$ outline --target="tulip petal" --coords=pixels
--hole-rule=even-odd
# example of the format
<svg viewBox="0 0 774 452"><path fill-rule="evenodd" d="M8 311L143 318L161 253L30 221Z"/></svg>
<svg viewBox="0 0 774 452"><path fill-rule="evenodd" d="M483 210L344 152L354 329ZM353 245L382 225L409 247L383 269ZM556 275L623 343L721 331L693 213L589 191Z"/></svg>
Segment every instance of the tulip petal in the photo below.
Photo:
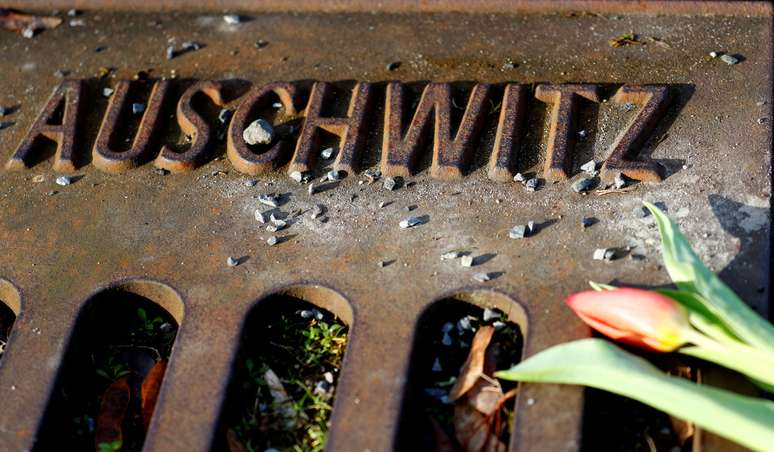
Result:
<svg viewBox="0 0 774 452"><path fill-rule="evenodd" d="M573 294L567 298L566 304L590 326L608 337L633 345L656 351L672 351L686 342L683 333L690 328L686 312L676 301L657 293L639 289L624 288L604 291L589 291Z"/></svg>

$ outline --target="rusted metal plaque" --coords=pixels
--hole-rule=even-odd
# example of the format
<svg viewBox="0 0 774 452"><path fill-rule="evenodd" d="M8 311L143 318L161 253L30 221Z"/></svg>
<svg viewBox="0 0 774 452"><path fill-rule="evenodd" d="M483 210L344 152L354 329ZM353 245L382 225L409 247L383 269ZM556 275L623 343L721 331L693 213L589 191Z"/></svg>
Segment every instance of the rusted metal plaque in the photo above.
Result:
<svg viewBox="0 0 774 452"><path fill-rule="evenodd" d="M13 108L0 131L0 298L18 314L0 366L0 450L31 449L80 306L105 287L120 287L161 303L181 325L145 446L146 450L210 450L243 319L258 300L287 289L347 320L351 333L336 397L328 450L393 450L416 322L432 302L457 293L482 306L496 305L519 323L525 336L524 356L590 333L561 303L565 295L585 288L588 280L650 286L669 283L660 260L655 222L641 212L641 200L663 203L710 266L761 313L767 313L769 299L772 18L768 3L666 2L483 2L398 2L376 7L367 2L305 3L284 7L273 2L211 2L213 9L189 11L186 2L125 2L73 2L85 11L29 38L10 32L0 33L0 106ZM525 385L520 391L511 450L578 450L581 440L582 389L550 385ZM268 210L259 197L274 193L291 226L273 233L254 214ZM276 138L267 145L247 145L243 131L258 115L274 122ZM471 268L439 257L450 250L464 250L479 258ZM590 160L596 160L592 185L578 194ZM223 20L224 6L248 19L233 25ZM613 260L593 260L594 251L616 248ZM387 175L405 179L391 191L383 186ZM703 437L707 449L723 448L710 434ZM522 239L511 229L533 222ZM614 188L617 175L623 175L626 187ZM320 152L331 145L335 151L328 159ZM219 118L221 107L234 113Z"/></svg>

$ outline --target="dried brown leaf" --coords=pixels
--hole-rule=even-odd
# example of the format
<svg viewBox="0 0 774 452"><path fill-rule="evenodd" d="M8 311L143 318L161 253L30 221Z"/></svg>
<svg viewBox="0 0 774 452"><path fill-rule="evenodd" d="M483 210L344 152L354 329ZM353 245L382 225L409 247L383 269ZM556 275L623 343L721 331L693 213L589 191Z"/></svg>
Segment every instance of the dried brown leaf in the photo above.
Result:
<svg viewBox="0 0 774 452"><path fill-rule="evenodd" d="M430 416L428 418L432 428L432 434L434 442L434 452L457 452L458 450L451 438L447 434L439 422L434 417Z"/></svg>
<svg viewBox="0 0 774 452"><path fill-rule="evenodd" d="M239 439L236 433L232 429L228 429L226 433L227 447L228 445L229 452L250 452L247 448Z"/></svg>
<svg viewBox="0 0 774 452"><path fill-rule="evenodd" d="M695 428L693 423L674 417L670 416L670 421L679 443L682 447L695 433Z"/></svg>
<svg viewBox="0 0 774 452"><path fill-rule="evenodd" d="M131 396L131 392L127 377L122 377L111 384L106 390L102 396L100 402L100 406L96 421L95 438L95 447L98 451L100 443L111 443L115 441L122 441L122 425L128 409Z"/></svg>
<svg viewBox="0 0 774 452"><path fill-rule="evenodd" d="M488 416L492 414L495 410L500 408L500 401L504 396L501 385L496 379L486 378L479 378L467 394L467 403L483 414Z"/></svg>
<svg viewBox="0 0 774 452"><path fill-rule="evenodd" d="M485 360L485 354L494 332L494 327L490 326L482 326L477 332L472 342L469 354L462 368L455 384L450 391L448 399L453 401L458 399L472 388L483 372Z"/></svg>
<svg viewBox="0 0 774 452"><path fill-rule="evenodd" d="M454 420L455 435L458 441L465 451L470 452L504 452L506 448L505 444L491 432L490 423L490 419L486 416L467 403L459 403L455 405Z"/></svg>
<svg viewBox="0 0 774 452"><path fill-rule="evenodd" d="M23 13L9 9L0 9L0 28L11 31L17 31L30 30L34 32L39 30L55 28L62 23L62 19L54 16L39 16Z"/></svg>
<svg viewBox="0 0 774 452"><path fill-rule="evenodd" d="M141 386L141 413L143 421L143 425L146 432L147 432L150 422L157 400L163 378L166 368L166 361L160 360L151 368Z"/></svg>

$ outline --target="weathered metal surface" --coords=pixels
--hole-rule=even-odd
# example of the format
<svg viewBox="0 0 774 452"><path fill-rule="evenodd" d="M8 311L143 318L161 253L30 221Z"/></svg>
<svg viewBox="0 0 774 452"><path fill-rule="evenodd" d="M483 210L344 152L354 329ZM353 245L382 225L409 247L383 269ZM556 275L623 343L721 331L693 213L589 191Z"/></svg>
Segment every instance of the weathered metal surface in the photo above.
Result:
<svg viewBox="0 0 774 452"><path fill-rule="evenodd" d="M749 303L765 313L769 295L772 20L768 4L575 2L549 8L545 2L517 3L510 14L504 2L474 2L470 11L447 13L435 2L410 4L404 13L367 14L362 2L335 2L336 14L315 13L315 3L290 12L251 10L249 22L228 26L217 13L85 12L85 26L64 25L27 40L13 33L0 33L1 105L20 105L13 127L0 131L0 158L11 168L0 173L0 276L16 288L0 291L2 298L18 289L20 309L0 369L0 450L23 450L31 446L79 307L100 288L121 284L164 305L181 326L146 444L147 450L208 450L243 319L255 301L283 289L318 285L334 291L301 290L304 296L350 321L351 333L332 421L329 450L386 450L392 447L416 321L429 304L450 294L485 291L471 299L492 304L486 291L496 291L520 304L497 303L523 326L526 355L589 333L561 304L565 294L585 288L587 279L643 285L666 284L652 219L636 214L641 199L664 202L701 254ZM573 387L525 385L520 393L513 450L574 450L578 447L582 391ZM151 74L146 86L172 77L156 133L137 118L117 138L127 150L112 156L97 135L111 136L110 102L140 70ZM601 196L574 194L569 183L580 175L579 166L592 158L606 163L607 177L619 170L637 178L655 179L653 161L663 165L663 181L638 184L633 190ZM284 212L300 212L277 246L265 245L269 235L254 220L258 194L282 193ZM269 112L276 101L283 107L271 116L296 128L259 153L244 143L241 132L257 114ZM295 169L313 168L318 177L332 167L350 172L349 177L313 195L287 175L295 146ZM563 96L541 99L540 91L569 84L594 86L600 102L562 105ZM543 174L560 166L568 178L531 193L510 179L515 172ZM342 118L304 124L304 110L315 80L346 94L323 100L323 85L318 84L320 116ZM69 78L86 80L62 84L63 123L79 125L74 129L36 122L42 109L55 117L58 104L56 69L70 70ZM365 183L359 170L380 167L413 183L393 191ZM469 270L438 256L458 247L495 257ZM384 123L415 124L403 148L382 142ZM595 248L630 246L635 257L604 263L590 259ZM334 162L318 159L312 152L326 144L318 129L334 134L342 149ZM508 229L529 220L545 224L535 236L520 240L508 240ZM418 104L425 117L392 115L395 88L411 90L402 103L412 113ZM645 44L612 49L607 40L633 30ZM195 39L206 46L166 60L165 48ZM224 142L218 140L217 105L234 110ZM30 130L60 141L58 148L22 145ZM410 204L428 222L406 230L397 227ZM743 55L740 64L731 66L707 56L711 50ZM60 170L84 177L63 188L53 183ZM196 107L192 85L209 79L220 83L200 85L207 108ZM197 128L187 152L168 154L192 132L185 119ZM306 212L317 204L325 205L329 221L323 223ZM488 283L475 282L471 275L483 271L504 273ZM227 267L227 256L250 256L242 265ZM390 139L406 140L406 130L388 128ZM592 216L600 221L584 231L579 220ZM110 101L101 94L105 86L117 90ZM100 77L100 67L114 67L109 77ZM143 150L144 140L153 138L159 143ZM638 104L634 111L623 111L626 101ZM126 1L119 9L148 5ZM176 172L160 176L154 165ZM297 144L298 126L307 141ZM708 450L716 439L704 434Z"/></svg>

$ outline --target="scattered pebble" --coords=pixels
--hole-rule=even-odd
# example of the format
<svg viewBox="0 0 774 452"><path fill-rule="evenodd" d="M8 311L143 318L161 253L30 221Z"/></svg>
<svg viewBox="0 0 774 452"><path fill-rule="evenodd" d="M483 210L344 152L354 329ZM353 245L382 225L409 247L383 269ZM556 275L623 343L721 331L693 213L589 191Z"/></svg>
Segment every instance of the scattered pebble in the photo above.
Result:
<svg viewBox="0 0 774 452"><path fill-rule="evenodd" d="M76 27L85 26L86 24L85 20L81 19L73 19L69 21L69 25L72 27Z"/></svg>
<svg viewBox="0 0 774 452"><path fill-rule="evenodd" d="M440 362L438 358L435 358L432 368L432 371L435 372L441 372L442 370L442 368Z"/></svg>
<svg viewBox="0 0 774 452"><path fill-rule="evenodd" d="M264 224L268 221L265 213L260 211L261 210L255 210L254 216L255 216L256 221L260 222L260 223Z"/></svg>
<svg viewBox="0 0 774 452"><path fill-rule="evenodd" d="M271 143L274 137L274 130L272 126L268 121L259 118L251 123L243 132L243 138L246 143L250 145L263 144L267 144Z"/></svg>
<svg viewBox="0 0 774 452"><path fill-rule="evenodd" d="M388 190L391 191L395 190L395 189L399 188L402 178L398 177L386 177L383 182L383 187Z"/></svg>
<svg viewBox="0 0 774 452"><path fill-rule="evenodd" d="M597 260L612 261L615 256L615 249L609 248L599 248L594 251L593 256L593 260Z"/></svg>
<svg viewBox="0 0 774 452"><path fill-rule="evenodd" d="M758 118L757 121L758 124L764 124L768 122L768 118L764 117L760 117L762 118Z"/></svg>
<svg viewBox="0 0 774 452"><path fill-rule="evenodd" d="M269 232L273 232L271 233L277 232L286 228L288 223L282 220L278 220L272 219L272 223L267 226L266 229Z"/></svg>
<svg viewBox="0 0 774 452"><path fill-rule="evenodd" d="M521 173L517 173L513 178L514 181L517 182L523 183L526 181L525 176Z"/></svg>
<svg viewBox="0 0 774 452"><path fill-rule="evenodd" d="M500 319L502 315L501 312L495 309L485 308L483 312L483 321L485 322L489 322Z"/></svg>
<svg viewBox="0 0 774 452"><path fill-rule="evenodd" d="M72 176L63 176L65 175L57 177L55 181L57 185L64 186L65 186L69 185L75 181L75 178Z"/></svg>
<svg viewBox="0 0 774 452"><path fill-rule="evenodd" d="M69 9L67 12L67 16L72 17L77 17L79 14L80 16L80 11L75 9Z"/></svg>
<svg viewBox="0 0 774 452"><path fill-rule="evenodd" d="M164 176L170 174L170 171L164 168L155 168L154 171L157 175Z"/></svg>
<svg viewBox="0 0 774 452"><path fill-rule="evenodd" d="M636 109L637 107L637 105L631 102L625 102L623 106L624 111L629 112L630 112Z"/></svg>
<svg viewBox="0 0 774 452"><path fill-rule="evenodd" d="M228 24L231 25L235 25L241 23L241 18L239 15L233 14L228 14L223 16L223 20Z"/></svg>
<svg viewBox="0 0 774 452"><path fill-rule="evenodd" d="M168 46L165 51L165 55L167 60L169 60L173 59L176 55L176 54L175 50L173 46Z"/></svg>
<svg viewBox="0 0 774 452"><path fill-rule="evenodd" d="M539 187L540 183L539 179L535 178L532 178L528 180L524 183L526 190L532 192L536 191Z"/></svg>
<svg viewBox="0 0 774 452"><path fill-rule="evenodd" d="M461 266L466 267L470 267L474 266L475 262L474 263L475 258L471 255L466 255L462 257L460 262Z"/></svg>
<svg viewBox="0 0 774 452"><path fill-rule="evenodd" d="M255 42L255 46L257 49L261 49L266 47L270 43L266 40L264 39L260 39Z"/></svg>
<svg viewBox="0 0 774 452"><path fill-rule="evenodd" d="M585 217L581 219L581 224L584 229L589 227L593 225L595 221L595 219L590 217Z"/></svg>
<svg viewBox="0 0 774 452"><path fill-rule="evenodd" d="M247 187L253 187L257 185L257 181L252 179L250 179L244 181L244 185Z"/></svg>
<svg viewBox="0 0 774 452"><path fill-rule="evenodd" d="M582 165L581 165L580 169L585 172L589 174L592 174L596 172L597 164L594 160L591 160L586 163Z"/></svg>
<svg viewBox="0 0 774 452"><path fill-rule="evenodd" d="M332 158L334 152L334 148L332 147L327 147L321 151L321 157L326 160Z"/></svg>
<svg viewBox="0 0 774 452"><path fill-rule="evenodd" d="M423 224L424 222L421 218L417 217L408 217L400 222L399 224L400 228L404 229L411 228L415 226Z"/></svg>
<svg viewBox="0 0 774 452"><path fill-rule="evenodd" d="M295 181L301 184L304 179L304 176L302 172L298 171L294 171L290 173L290 178Z"/></svg>
<svg viewBox="0 0 774 452"><path fill-rule="evenodd" d="M136 115L142 114L145 110L145 105L141 103L133 103L132 106L132 113Z"/></svg>
<svg viewBox="0 0 774 452"><path fill-rule="evenodd" d="M33 177L32 180L35 183L40 183L44 182L45 178L45 176L43 175L37 175Z"/></svg>
<svg viewBox="0 0 774 452"><path fill-rule="evenodd" d="M509 237L512 239L521 239L525 237L527 232L527 227L524 225L515 225L509 232Z"/></svg>
<svg viewBox="0 0 774 452"><path fill-rule="evenodd" d="M195 41L187 41L183 43L181 47L184 52L190 51L197 50L201 49L204 46L200 43Z"/></svg>
<svg viewBox="0 0 774 452"><path fill-rule="evenodd" d="M734 65L738 63L739 63L739 59L731 55L725 54L724 54L720 56L720 60L729 65Z"/></svg>
<svg viewBox="0 0 774 452"><path fill-rule="evenodd" d="M6 107L0 106L0 117L2 117L13 112L13 107Z"/></svg>
<svg viewBox="0 0 774 452"><path fill-rule="evenodd" d="M527 225L527 229L530 234L532 234L536 232L536 226L534 221L528 221Z"/></svg>
<svg viewBox="0 0 774 452"><path fill-rule="evenodd" d="M394 71L401 67L401 62L399 61L393 61L395 62L391 62L386 65L386 69L389 71Z"/></svg>
<svg viewBox="0 0 774 452"><path fill-rule="evenodd" d="M22 30L21 35L23 37L29 39L33 38L35 34L35 30L31 28L27 27Z"/></svg>
<svg viewBox="0 0 774 452"><path fill-rule="evenodd" d="M441 343L445 346L451 346L453 343L453 341L451 337L448 333L449 332L444 332L442 338Z"/></svg>
<svg viewBox="0 0 774 452"><path fill-rule="evenodd" d="M477 282L487 282L491 280L492 278L490 274L485 272L480 272L482 273L477 273L472 276L473 279Z"/></svg>
<svg viewBox="0 0 774 452"><path fill-rule="evenodd" d="M13 121L0 121L0 130L2 130L11 127L15 125L15 122Z"/></svg>
<svg viewBox="0 0 774 452"><path fill-rule="evenodd" d="M582 139L587 137L588 133L585 129L577 132L578 137Z"/></svg>
<svg viewBox="0 0 774 452"><path fill-rule="evenodd" d="M574 192L578 193L582 193L588 191L592 186L594 182L593 178L585 177L580 179L573 183L571 187Z"/></svg>
<svg viewBox="0 0 774 452"><path fill-rule="evenodd" d="M280 102L276 102L272 104L272 108L278 110L283 108L283 104Z"/></svg>
<svg viewBox="0 0 774 452"><path fill-rule="evenodd" d="M310 183L308 186L308 194L310 195L314 195L316 192L316 187L314 183Z"/></svg>
<svg viewBox="0 0 774 452"><path fill-rule="evenodd" d="M106 87L102 89L102 95L105 97L110 97L114 92L114 90L112 88Z"/></svg>
<svg viewBox="0 0 774 452"><path fill-rule="evenodd" d="M278 200L278 198L274 195L263 194L258 196L258 201L263 204L271 207L275 208L279 207Z"/></svg>
<svg viewBox="0 0 774 452"><path fill-rule="evenodd" d="M711 51L709 54L710 57L713 58L717 58L720 54L719 52L715 51Z"/></svg>
<svg viewBox="0 0 774 452"><path fill-rule="evenodd" d="M267 239L267 243L269 246L273 246L277 244L279 241L278 237L274 236L272 236Z"/></svg>
<svg viewBox="0 0 774 452"><path fill-rule="evenodd" d="M363 174L366 178L368 182L368 184L371 184L378 180L381 176L381 174L380 170L376 169L367 169Z"/></svg>
<svg viewBox="0 0 774 452"><path fill-rule="evenodd" d="M627 184L627 182L622 173L617 173L614 180L614 186L617 190L618 189L624 188Z"/></svg>
<svg viewBox="0 0 774 452"><path fill-rule="evenodd" d="M317 309L310 309L308 310L302 310L298 312L301 317L305 319L309 319L313 318L317 320L322 320L324 316L323 316L322 312Z"/></svg>
<svg viewBox="0 0 774 452"><path fill-rule="evenodd" d="M225 124L229 121L231 117L233 112L230 110L225 108L220 110L218 116L218 120L221 124Z"/></svg>
<svg viewBox="0 0 774 452"><path fill-rule="evenodd" d="M464 256L464 253L460 251L448 251L450 252L443 253L440 258L442 260L451 260L459 258Z"/></svg>
<svg viewBox="0 0 774 452"><path fill-rule="evenodd" d="M329 181L338 181L342 179L343 177L343 172L341 171L335 170L331 170L326 174L325 178Z"/></svg>
<svg viewBox="0 0 774 452"><path fill-rule="evenodd" d="M234 267L240 264L239 259L229 256L226 261L228 267Z"/></svg>

